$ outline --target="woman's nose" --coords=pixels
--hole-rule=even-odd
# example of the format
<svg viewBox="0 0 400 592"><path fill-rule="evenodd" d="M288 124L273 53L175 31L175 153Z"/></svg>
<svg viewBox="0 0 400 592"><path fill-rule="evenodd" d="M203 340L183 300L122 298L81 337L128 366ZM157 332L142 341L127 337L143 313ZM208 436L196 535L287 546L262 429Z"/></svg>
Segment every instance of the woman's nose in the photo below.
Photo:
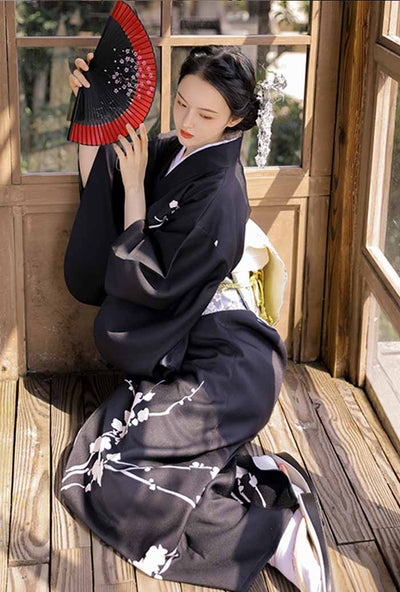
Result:
<svg viewBox="0 0 400 592"><path fill-rule="evenodd" d="M193 121L193 112L190 110L188 110L184 117L183 122L184 127L185 129L189 129L192 127Z"/></svg>

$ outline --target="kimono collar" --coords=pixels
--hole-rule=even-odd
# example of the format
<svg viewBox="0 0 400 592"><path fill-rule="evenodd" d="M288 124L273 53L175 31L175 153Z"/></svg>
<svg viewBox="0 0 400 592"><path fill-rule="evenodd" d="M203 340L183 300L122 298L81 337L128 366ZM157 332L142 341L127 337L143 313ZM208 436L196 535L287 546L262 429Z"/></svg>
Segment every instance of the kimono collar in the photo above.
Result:
<svg viewBox="0 0 400 592"><path fill-rule="evenodd" d="M170 186L186 182L195 177L200 177L204 175L208 172L218 172L223 168L234 166L239 159L243 137L243 133L234 140L222 144L209 146L185 157L182 161L165 176L173 159L182 147L182 145L179 141L176 130L172 130L167 136L169 143L165 160L161 165L158 176L158 183L165 189Z"/></svg>

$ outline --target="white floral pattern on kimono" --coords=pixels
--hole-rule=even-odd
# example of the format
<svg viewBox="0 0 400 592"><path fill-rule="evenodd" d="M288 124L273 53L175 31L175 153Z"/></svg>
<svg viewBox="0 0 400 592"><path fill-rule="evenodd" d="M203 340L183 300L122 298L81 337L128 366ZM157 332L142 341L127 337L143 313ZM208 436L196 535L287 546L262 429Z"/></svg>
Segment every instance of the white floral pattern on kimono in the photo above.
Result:
<svg viewBox="0 0 400 592"><path fill-rule="evenodd" d="M127 560L132 564L150 576L160 580L164 578L160 575L167 570L174 558L179 557L179 554L176 547L173 551L170 552L160 544L156 545L152 545L147 551L144 557L140 561L132 560Z"/></svg>
<svg viewBox="0 0 400 592"><path fill-rule="evenodd" d="M152 469L173 470L201 470L210 472L211 479L214 479L220 470L218 466L210 466L198 461L192 461L189 466L165 465L161 466L142 465L126 462L121 458L121 453L107 453L112 447L117 445L125 437L129 430L133 428L155 416L168 415L176 405L183 405L185 400L190 401L203 385L204 380L196 387L191 388L191 393L172 403L166 410L152 413L148 406L137 411L137 406L141 403L151 401L157 392L151 390L145 393L139 391L135 393L134 387L131 380L125 379L134 396L131 408L124 411L124 420L114 417L111 423L111 429L99 436L89 446L89 457L85 463L68 467L61 483L68 482L61 487L61 491L75 486L83 488L86 493L91 491L93 484L101 487L105 470L117 472L148 487L150 491L158 490L170 495L176 496L195 508L205 490L205 486L200 494L194 500L181 493L158 486L152 477L147 478L139 476L136 472L149 473ZM85 485L78 482L70 482L70 478L78 474L86 474L91 480ZM75 439L75 443L79 436L80 430ZM156 386L166 380L161 380Z"/></svg>

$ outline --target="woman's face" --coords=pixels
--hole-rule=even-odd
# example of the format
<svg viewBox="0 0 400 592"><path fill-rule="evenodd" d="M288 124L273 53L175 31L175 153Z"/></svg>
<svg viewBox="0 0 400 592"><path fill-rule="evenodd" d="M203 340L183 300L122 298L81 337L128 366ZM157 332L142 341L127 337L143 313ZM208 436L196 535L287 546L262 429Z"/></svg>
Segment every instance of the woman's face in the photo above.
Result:
<svg viewBox="0 0 400 592"><path fill-rule="evenodd" d="M177 136L181 144L186 147L185 156L196 149L206 144L221 141L226 126L233 127L243 118L231 118L231 112L224 98L215 87L198 76L190 74L185 76L181 81L178 86L174 104L173 115ZM193 136L189 138L182 135L182 130Z"/></svg>

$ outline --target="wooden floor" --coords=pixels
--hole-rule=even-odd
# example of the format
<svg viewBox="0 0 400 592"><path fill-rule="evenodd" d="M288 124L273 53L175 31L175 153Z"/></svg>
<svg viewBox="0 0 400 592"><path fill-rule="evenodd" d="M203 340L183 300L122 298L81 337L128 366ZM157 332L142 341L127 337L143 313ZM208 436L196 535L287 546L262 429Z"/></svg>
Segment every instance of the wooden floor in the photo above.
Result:
<svg viewBox="0 0 400 592"><path fill-rule="evenodd" d="M63 452L75 436L82 422L121 379L122 375L108 374L59 375L49 376L32 374L15 381L1 381L0 431L1 463L0 499L1 519L0 591L33 592L131 592L205 592L209 589L153 579L120 558L85 527L74 521L59 502L57 493L65 459ZM340 379L333 379L320 363L301 365L290 361L279 401L268 424L248 447L257 453L285 450L293 454L308 470L315 483L325 515L328 540L335 578L336 592L391 592L400 589L400 459L373 412L363 391ZM297 590L276 569L266 566L252 587L252 592Z"/></svg>

